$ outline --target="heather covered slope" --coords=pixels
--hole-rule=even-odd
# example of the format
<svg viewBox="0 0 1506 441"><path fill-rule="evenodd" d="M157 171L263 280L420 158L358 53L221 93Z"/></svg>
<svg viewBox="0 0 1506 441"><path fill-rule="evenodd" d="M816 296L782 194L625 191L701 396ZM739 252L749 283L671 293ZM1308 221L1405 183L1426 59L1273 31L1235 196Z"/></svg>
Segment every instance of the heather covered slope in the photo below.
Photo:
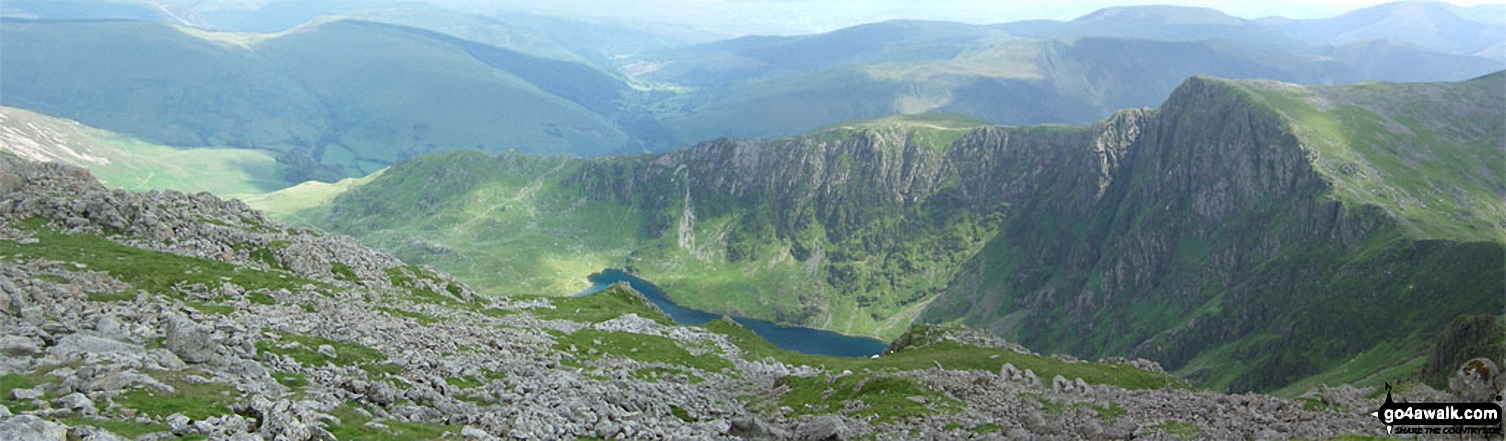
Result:
<svg viewBox="0 0 1506 441"><path fill-rule="evenodd" d="M1422 350L1451 319L1460 314L1502 310L1503 274L1498 167L1501 109L1485 103L1502 76L1457 83L1360 85L1320 88L1196 77L1187 81L1158 109L1125 110L1093 126L995 127L964 118L904 117L837 125L795 138L776 140L718 140L667 154L585 159L458 153L414 158L304 214L317 226L354 235L410 260L435 264L479 285L503 291L560 295L578 290L581 276L602 267L626 267L661 285L676 301L693 307L868 335L895 337L914 320L970 324L1044 350L1088 356L1136 355L1154 358L1207 386L1240 390L1281 388L1357 359L1365 361L1332 383L1406 378L1422 364ZM1314 97L1327 97L1324 111L1310 110Z"/></svg>

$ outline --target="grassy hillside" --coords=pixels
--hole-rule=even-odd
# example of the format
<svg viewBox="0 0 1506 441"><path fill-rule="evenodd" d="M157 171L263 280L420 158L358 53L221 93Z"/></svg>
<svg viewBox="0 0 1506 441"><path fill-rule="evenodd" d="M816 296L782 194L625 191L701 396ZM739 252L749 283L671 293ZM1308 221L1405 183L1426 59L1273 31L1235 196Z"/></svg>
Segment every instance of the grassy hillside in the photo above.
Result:
<svg viewBox="0 0 1506 441"><path fill-rule="evenodd" d="M1410 235L1420 238L1465 241L1506 242L1506 156L1501 143L1506 134L1498 98L1506 93L1506 71L1455 84L1433 83L1373 83L1335 87L1297 87L1286 84L1262 82L1238 83L1262 102L1278 110L1290 122L1312 156L1314 166L1334 185L1332 196L1347 203L1380 207L1400 221Z"/></svg>
<svg viewBox="0 0 1506 441"><path fill-rule="evenodd" d="M312 223L340 233L359 233L365 242L375 244L403 259L443 267L485 292L537 295L566 295L590 286L584 277L605 267L620 266L640 236L636 212L628 207L581 200L581 196L565 189L563 184L580 171L581 160L508 154L494 157L480 152L470 151L423 156L397 165L364 183L353 182L347 187L291 189L247 202L278 211L277 204L288 204L287 200L314 200L334 192L327 216L310 219ZM318 211L303 214L318 216Z"/></svg>
<svg viewBox="0 0 1506 441"><path fill-rule="evenodd" d="M318 96L330 115L332 143L311 140L314 157L327 164L342 164L355 175L363 175L391 163L421 153L459 148L474 148L498 151L510 149L538 153L586 155L611 151L627 142L624 134L604 118L564 98L552 94L507 71L495 68L449 41L423 36L398 27L354 22L335 22L293 32L258 44L255 51L273 64L286 67L289 76Z"/></svg>
<svg viewBox="0 0 1506 441"><path fill-rule="evenodd" d="M328 127L319 102L290 79L273 70L244 48L218 41L199 38L168 25L119 21L91 22L53 22L5 19L6 38L0 44L0 60L6 67L0 86L4 105L37 111L166 145L189 146L286 144L293 139L315 139Z"/></svg>
<svg viewBox="0 0 1506 441"><path fill-rule="evenodd" d="M219 194L241 194L262 193L290 186L288 166L278 163L272 154L265 151L222 147L182 149L144 141L119 134L86 126L75 121L52 117L21 109L0 106L0 150L31 160L62 162L88 168L92 174L108 185L138 191L155 189L180 191L192 193L203 191Z"/></svg>
<svg viewBox="0 0 1506 441"><path fill-rule="evenodd" d="M634 156L579 160L508 154L494 157L477 152L424 156L399 164L368 183L348 187L295 188L248 201L292 220L295 215L331 231L352 234L408 260L437 265L487 292L562 295L587 287L585 275L607 267L627 267L663 286L677 300L691 306L787 322L813 324L850 333L897 336L951 274L945 263L959 260L989 232L986 220L960 211L944 198L924 206L903 202L911 192L923 200L934 185L916 181L907 188L887 181L895 173L918 173L916 180L932 180L947 146L984 122L957 115L933 115L918 117L895 117L842 124L798 138L771 142L720 141L663 156ZM731 151L754 152L772 148L760 162L741 165L727 163ZM328 192L340 192L326 208L291 202L323 197ZM729 179L686 186L685 172L701 180L722 172ZM800 164L811 155L825 157L822 165ZM875 167L876 157L896 163Z"/></svg>
<svg viewBox="0 0 1506 441"><path fill-rule="evenodd" d="M1495 159L1501 110L1485 103L1500 75L1463 83L1375 84L1320 88L1199 78L1187 81L1160 109L1124 111L1093 126L998 127L956 115L900 116L838 124L799 137L767 141L722 139L667 154L578 159L468 153L423 156L396 166L364 184L315 191L330 204L308 208L306 220L330 231L351 234L410 260L439 266L490 292L563 295L585 286L584 275L603 267L624 267L662 286L673 299L690 307L893 338L918 317L990 329L1035 349L1083 356L1134 355L1150 357L1207 387L1237 391L1325 381L1375 381L1405 378L1417 371L1435 334L1459 313L1500 309L1505 250L1496 221L1501 194ZM1357 113L1396 120L1390 124L1352 116ZM1367 136L1323 138L1357 129ZM1434 305L1397 312L1395 305Z"/></svg>
<svg viewBox="0 0 1506 441"><path fill-rule="evenodd" d="M1350 86L1305 88L1286 84L1194 79L1172 96L1129 150L1107 156L1108 181L1084 182L1067 177L1016 204L999 231L926 313L927 321L956 321L994 330L1034 348L1093 356L1128 352L1152 358L1209 388L1237 390L1265 389L1300 384L1396 381L1415 376L1436 333L1461 314L1503 310L1506 240L1500 233L1502 189L1498 164L1502 164L1501 108L1487 103L1504 78L1498 74L1462 83L1408 84L1369 83Z"/></svg>
<svg viewBox="0 0 1506 441"><path fill-rule="evenodd" d="M173 146L229 146L300 152L354 175L363 175L404 158L427 152L463 148L555 154L592 155L630 149L629 136L613 122L616 99L632 90L621 81L585 65L531 56L425 31L373 23L338 21L311 25L274 35L212 32L152 23L116 21L37 21L5 19L6 37L0 46L6 73L0 80L0 103L67 118L148 141ZM570 75L544 75L540 72L566 72Z"/></svg>

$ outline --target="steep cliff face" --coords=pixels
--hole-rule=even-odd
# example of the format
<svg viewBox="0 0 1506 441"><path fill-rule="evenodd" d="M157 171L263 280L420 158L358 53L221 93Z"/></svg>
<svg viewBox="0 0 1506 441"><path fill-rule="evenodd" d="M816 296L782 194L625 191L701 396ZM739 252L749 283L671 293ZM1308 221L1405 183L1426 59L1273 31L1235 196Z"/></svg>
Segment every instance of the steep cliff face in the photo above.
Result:
<svg viewBox="0 0 1506 441"><path fill-rule="evenodd" d="M644 218L642 237L659 245L640 247L630 252L629 267L680 294L677 299L693 306L826 327L848 332L894 336L938 293L963 259L975 252L999 221L969 208L948 165L945 147L930 140L939 129L908 127L885 127L833 130L783 141L719 140L665 155L587 162L566 186L596 199L637 207Z"/></svg>
<svg viewBox="0 0 1506 441"><path fill-rule="evenodd" d="M921 120L855 123L783 140L718 140L668 154L585 159L459 153L416 158L337 199L324 224L416 260L447 269L487 291L563 294L583 275L606 266L624 266L664 287L674 299L690 307L891 338L915 318L984 327L1038 350L1091 356L1134 355L1152 358L1212 387L1244 390L1285 386L1361 356L1373 362L1352 372L1405 371L1437 330L1460 313L1502 310L1505 224L1499 222L1505 188L1492 162L1499 162L1502 110L1463 96L1503 83L1499 75L1465 83L1392 86L1399 94L1385 95L1370 85L1317 89L1270 83L1191 78L1158 109L1125 110L1091 127L996 127Z"/></svg>
<svg viewBox="0 0 1506 441"><path fill-rule="evenodd" d="M1074 157L1051 163L1065 174L1042 177L1024 192L1013 203L1002 230L966 267L924 317L929 320L955 320L990 328L1034 348L1092 356L1132 354L1153 358L1215 388L1254 389L1288 384L1383 344L1413 348L1457 314L1502 309L1502 248L1500 243L1419 240L1407 235L1381 207L1339 201L1329 181L1312 164L1313 149L1294 133L1293 123L1241 86L1218 80L1193 78L1176 91L1159 110L1133 118L1126 114L1096 127L1096 155L1079 146Z"/></svg>

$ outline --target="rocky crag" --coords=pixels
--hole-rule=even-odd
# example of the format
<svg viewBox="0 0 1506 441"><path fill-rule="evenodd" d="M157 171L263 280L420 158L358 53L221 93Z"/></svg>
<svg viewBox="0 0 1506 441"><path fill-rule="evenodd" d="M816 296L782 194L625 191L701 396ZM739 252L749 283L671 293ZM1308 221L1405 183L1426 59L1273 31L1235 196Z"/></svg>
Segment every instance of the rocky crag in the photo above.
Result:
<svg viewBox="0 0 1506 441"><path fill-rule="evenodd" d="M1220 390L1301 391L1317 384L1380 383L1413 377L1439 332L1462 315L1506 312L1506 210L1505 118L1498 99L1506 88L1506 73L1462 82L1305 87L1273 82L1191 77L1157 109L1126 109L1092 126L1001 127L945 116L904 117L847 124L780 141L721 139L661 155L568 159L463 152L414 158L314 209L313 225L354 236L413 261L431 263L498 292L573 292L556 282L609 266L627 268L660 285L681 305L889 339L904 333L912 322L959 324L992 331L1037 350L1087 357L1132 356L1153 359L1200 385ZM1489 350L1459 357L1501 356Z"/></svg>
<svg viewBox="0 0 1506 441"><path fill-rule="evenodd" d="M1380 434L1384 427L1365 415L1377 402L1371 390L1319 389L1297 401L1252 394L1230 395L1194 390L1148 361L1105 360L1095 363L1034 354L991 335L960 329L917 326L877 360L814 357L780 351L728 321L697 327L675 325L635 293L619 287L585 298L481 297L447 275L360 247L352 239L281 226L238 202L172 192L134 193L104 188L80 168L0 158L0 353L0 437L8 440L325 439L540 438L710 439L989 438L1324 438L1344 434ZM1418 387L1402 395L1406 399L1442 399L1440 393Z"/></svg>

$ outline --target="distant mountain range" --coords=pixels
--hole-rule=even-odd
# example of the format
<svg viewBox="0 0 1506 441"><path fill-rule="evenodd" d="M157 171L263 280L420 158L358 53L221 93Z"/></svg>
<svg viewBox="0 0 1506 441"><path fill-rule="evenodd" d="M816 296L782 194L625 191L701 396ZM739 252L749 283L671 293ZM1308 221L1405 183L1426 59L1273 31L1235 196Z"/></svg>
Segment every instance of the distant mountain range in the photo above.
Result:
<svg viewBox="0 0 1506 441"><path fill-rule="evenodd" d="M1154 106L1186 77L1266 78L1302 84L1335 84L1368 81L1450 81L1466 79L1506 67L1506 50L1499 46L1506 24L1489 20L1488 7L1463 8L1436 3L1400 3L1378 6L1323 20L1239 19L1211 9L1153 6L1105 9L1068 22L1030 21L990 25L905 21L868 24L815 35L788 37L748 37L684 46L685 39L625 27L528 16L480 16L410 3L272 1L259 8L165 4L15 0L2 6L6 36L0 43L0 105L31 110L166 145L268 149L288 161L326 166L317 176L363 175L419 153L471 148L585 156L660 151L724 136L757 137L793 135L842 121L927 112L963 113L1001 124L1090 123L1121 108ZM272 33L219 32L184 24Z"/></svg>
<svg viewBox="0 0 1506 441"><path fill-rule="evenodd" d="M0 60L6 66L0 87L4 104L66 118L159 143L177 146L226 146L299 152L353 175L362 175L416 154L457 148L510 149L539 153L589 155L625 151L634 135L610 119L628 85L616 77L583 64L538 57L412 28L356 21L324 22L277 35L218 33L148 22L5 20Z"/></svg>

